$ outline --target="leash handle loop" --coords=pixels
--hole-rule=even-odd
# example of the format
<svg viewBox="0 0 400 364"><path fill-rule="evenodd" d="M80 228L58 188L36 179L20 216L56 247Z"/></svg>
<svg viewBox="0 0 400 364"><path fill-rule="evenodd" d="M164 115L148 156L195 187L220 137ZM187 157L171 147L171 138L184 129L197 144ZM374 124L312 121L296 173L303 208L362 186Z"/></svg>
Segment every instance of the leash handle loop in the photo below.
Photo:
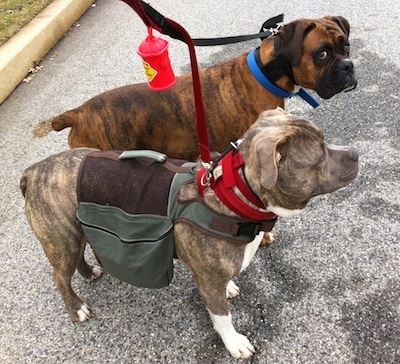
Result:
<svg viewBox="0 0 400 364"><path fill-rule="evenodd" d="M152 159L160 163L164 163L167 158L167 155L156 151L150 150L128 150L123 152L122 152L119 157L120 160L139 158L143 157Z"/></svg>

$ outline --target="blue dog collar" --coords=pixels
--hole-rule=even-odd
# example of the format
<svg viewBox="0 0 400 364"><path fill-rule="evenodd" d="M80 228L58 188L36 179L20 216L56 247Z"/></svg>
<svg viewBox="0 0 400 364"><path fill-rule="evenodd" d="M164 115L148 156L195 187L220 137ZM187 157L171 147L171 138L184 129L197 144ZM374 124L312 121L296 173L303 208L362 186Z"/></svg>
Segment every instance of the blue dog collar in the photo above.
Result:
<svg viewBox="0 0 400 364"><path fill-rule="evenodd" d="M261 85L267 90L276 96L283 98L290 98L294 96L299 96L308 103L314 108L319 107L319 102L310 94L306 90L302 88L297 92L290 92L283 89L278 86L270 81L262 72L258 66L254 54L255 50L252 50L249 54L247 58L247 63L250 70L252 74Z"/></svg>

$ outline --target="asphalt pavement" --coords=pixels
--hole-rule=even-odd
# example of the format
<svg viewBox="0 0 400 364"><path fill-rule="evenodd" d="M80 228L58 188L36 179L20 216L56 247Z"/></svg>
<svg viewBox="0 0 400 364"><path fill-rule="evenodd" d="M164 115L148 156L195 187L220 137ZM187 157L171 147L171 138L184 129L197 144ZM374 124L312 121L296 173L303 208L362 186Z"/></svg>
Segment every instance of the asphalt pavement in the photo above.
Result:
<svg viewBox="0 0 400 364"><path fill-rule="evenodd" d="M300 216L279 219L275 228L276 242L258 252L250 267L236 279L243 294L229 303L236 329L249 337L257 350L250 363L400 363L400 199L399 195L400 43L397 34L400 17L400 7L395 0L343 1L305 0L291 3L274 0L264 1L181 1L163 0L150 3L159 11L183 25L193 37L210 37L255 33L267 18L284 12L286 21L304 17L339 15L346 17L351 25L351 54L360 80L356 90L321 101L321 106L314 110L300 100L291 100L289 110L313 121L324 130L326 140L332 144L353 145L359 149L361 169L358 178L348 188L315 199ZM140 289L117 280L106 274L98 282L89 283L77 274L73 281L74 289L93 307L93 317L85 323L72 325L51 277L51 268L26 221L19 185L20 176L26 167L52 154L66 149L68 131L53 133L42 139L33 138L32 131L37 123L76 106L103 91L126 84L146 81L136 48L146 35L146 26L126 4L118 0L98 0L41 62L42 68L30 78L30 82L21 84L0 107L0 364L25 363L234 363L215 332L199 295L186 268L176 261L174 280L170 286L157 290ZM197 56L202 68L246 52L257 45L258 40L240 44L198 49ZM170 58L176 74L189 71L188 46L170 39Z"/></svg>

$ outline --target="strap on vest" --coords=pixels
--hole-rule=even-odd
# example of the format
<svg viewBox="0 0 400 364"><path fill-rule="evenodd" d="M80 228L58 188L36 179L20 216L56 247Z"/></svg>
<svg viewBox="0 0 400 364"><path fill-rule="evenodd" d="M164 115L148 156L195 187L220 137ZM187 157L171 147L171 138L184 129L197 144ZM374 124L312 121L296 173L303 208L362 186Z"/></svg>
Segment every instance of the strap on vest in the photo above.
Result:
<svg viewBox="0 0 400 364"><path fill-rule="evenodd" d="M243 235L256 236L260 231L264 231L268 232L272 231L273 228L277 220L277 218L272 219L267 221L259 222L234 222L222 219L222 218L215 217L211 224L211 228L215 229L215 230L227 233L234 235Z"/></svg>

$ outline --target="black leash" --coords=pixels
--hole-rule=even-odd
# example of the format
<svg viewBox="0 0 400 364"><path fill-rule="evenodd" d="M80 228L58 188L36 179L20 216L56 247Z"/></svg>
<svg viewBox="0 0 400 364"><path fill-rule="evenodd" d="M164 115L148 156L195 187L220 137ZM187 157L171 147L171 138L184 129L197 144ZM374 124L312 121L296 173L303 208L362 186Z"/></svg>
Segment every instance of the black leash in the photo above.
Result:
<svg viewBox="0 0 400 364"><path fill-rule="evenodd" d="M278 23L282 23L284 20L284 15L280 14L265 21L262 26L259 33L248 35L233 36L214 38L193 38L192 41L195 46L213 46L231 44L250 40L258 38L262 40L274 34L278 28ZM161 33L168 35L172 38L185 42L186 42L181 33L177 31L175 27L171 22L171 20L165 17L148 4L141 0L141 4L145 12L141 12L141 9L135 9L139 14L142 18L147 26L152 26Z"/></svg>
<svg viewBox="0 0 400 364"><path fill-rule="evenodd" d="M242 42L252 40L257 38L262 40L276 33L279 27L278 23L282 23L284 20L284 15L280 14L265 21L262 26L259 33L249 35L231 36L227 37L211 38L194 38L193 41L196 46L213 46L230 44Z"/></svg>

